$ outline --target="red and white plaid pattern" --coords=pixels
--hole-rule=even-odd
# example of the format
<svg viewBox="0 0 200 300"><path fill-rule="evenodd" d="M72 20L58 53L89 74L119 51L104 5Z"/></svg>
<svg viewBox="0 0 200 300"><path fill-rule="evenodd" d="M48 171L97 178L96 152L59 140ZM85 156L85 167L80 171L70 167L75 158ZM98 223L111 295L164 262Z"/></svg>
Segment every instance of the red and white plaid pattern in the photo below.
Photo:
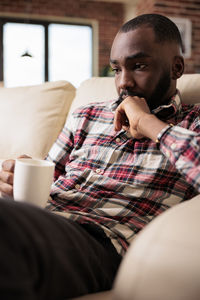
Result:
<svg viewBox="0 0 200 300"><path fill-rule="evenodd" d="M114 132L113 119L114 115L113 111L117 105L117 101L91 104L76 110L68 121L49 154L47 158L56 163L55 178L51 193L52 199L48 204L47 208L54 211L64 211L68 213L68 217L81 223L92 222L99 225L111 239L118 252L123 254L136 234L156 216L171 206L196 195L200 189L200 153L199 149L200 139L200 121L199 117L200 107L196 106L182 105L178 94L172 98L171 106L161 107L157 112L160 116L165 115L163 119L168 123L173 123L178 125L160 133L160 151L154 142L147 138L136 140L123 130L119 132ZM166 115L168 109L171 115Z"/></svg>

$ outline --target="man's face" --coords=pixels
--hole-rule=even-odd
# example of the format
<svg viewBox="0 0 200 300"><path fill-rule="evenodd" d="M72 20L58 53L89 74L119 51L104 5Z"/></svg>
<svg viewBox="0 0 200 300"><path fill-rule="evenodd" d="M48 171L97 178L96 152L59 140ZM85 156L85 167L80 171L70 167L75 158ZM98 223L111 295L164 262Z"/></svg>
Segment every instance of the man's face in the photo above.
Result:
<svg viewBox="0 0 200 300"><path fill-rule="evenodd" d="M159 43L155 41L155 36L152 28L143 26L127 33L118 33L113 43L110 60L111 66L115 73L115 81L117 90L119 95L123 95L124 99L128 95L135 95L145 98L151 110L167 102L170 97L175 93L176 85L175 80L172 80L172 66L174 54L172 45L171 49L167 43Z"/></svg>

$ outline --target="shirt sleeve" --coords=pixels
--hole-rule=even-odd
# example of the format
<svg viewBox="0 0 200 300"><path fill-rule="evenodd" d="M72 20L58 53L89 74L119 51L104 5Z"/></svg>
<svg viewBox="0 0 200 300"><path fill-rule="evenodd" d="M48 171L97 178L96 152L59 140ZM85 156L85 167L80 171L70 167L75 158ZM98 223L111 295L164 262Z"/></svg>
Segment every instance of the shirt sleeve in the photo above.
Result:
<svg viewBox="0 0 200 300"><path fill-rule="evenodd" d="M186 180L196 188L199 193L200 191L200 119L196 118L195 120L189 128L190 129L186 129L178 125L168 128L167 126L166 130L162 131L159 137L160 143L160 149L163 154L168 158L173 165L175 165L178 171L185 176Z"/></svg>
<svg viewBox="0 0 200 300"><path fill-rule="evenodd" d="M68 119L63 128L57 139L50 150L48 155L46 159L55 163L55 167L54 180L58 179L59 176L65 172L65 166L68 162L69 156L74 146L74 141L73 126L75 123L72 114Z"/></svg>

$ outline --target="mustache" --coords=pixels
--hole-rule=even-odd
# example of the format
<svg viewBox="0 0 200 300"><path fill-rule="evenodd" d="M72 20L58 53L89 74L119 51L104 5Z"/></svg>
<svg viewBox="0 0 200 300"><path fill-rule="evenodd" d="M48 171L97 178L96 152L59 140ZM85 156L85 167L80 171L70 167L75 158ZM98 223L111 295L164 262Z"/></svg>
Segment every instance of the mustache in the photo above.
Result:
<svg viewBox="0 0 200 300"><path fill-rule="evenodd" d="M132 96L137 96L141 98L143 97L144 98L146 97L141 93L134 92L129 90L125 90L121 92L119 96L118 101L121 102L123 101L125 97Z"/></svg>

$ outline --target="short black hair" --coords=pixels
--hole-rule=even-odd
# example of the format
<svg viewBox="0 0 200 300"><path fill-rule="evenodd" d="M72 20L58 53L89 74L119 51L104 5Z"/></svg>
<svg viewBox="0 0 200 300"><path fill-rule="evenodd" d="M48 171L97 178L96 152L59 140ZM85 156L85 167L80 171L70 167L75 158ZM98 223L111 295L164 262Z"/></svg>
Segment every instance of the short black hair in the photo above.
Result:
<svg viewBox="0 0 200 300"><path fill-rule="evenodd" d="M136 17L132 19L127 22L120 28L119 32L123 32L125 33L129 31L135 30L135 29L144 25L145 26L151 27L154 31L156 39L156 41L161 42L170 41L168 42L173 42L177 43L180 47L183 52L184 50L181 35L178 28L175 23L165 16L158 14L144 14Z"/></svg>

